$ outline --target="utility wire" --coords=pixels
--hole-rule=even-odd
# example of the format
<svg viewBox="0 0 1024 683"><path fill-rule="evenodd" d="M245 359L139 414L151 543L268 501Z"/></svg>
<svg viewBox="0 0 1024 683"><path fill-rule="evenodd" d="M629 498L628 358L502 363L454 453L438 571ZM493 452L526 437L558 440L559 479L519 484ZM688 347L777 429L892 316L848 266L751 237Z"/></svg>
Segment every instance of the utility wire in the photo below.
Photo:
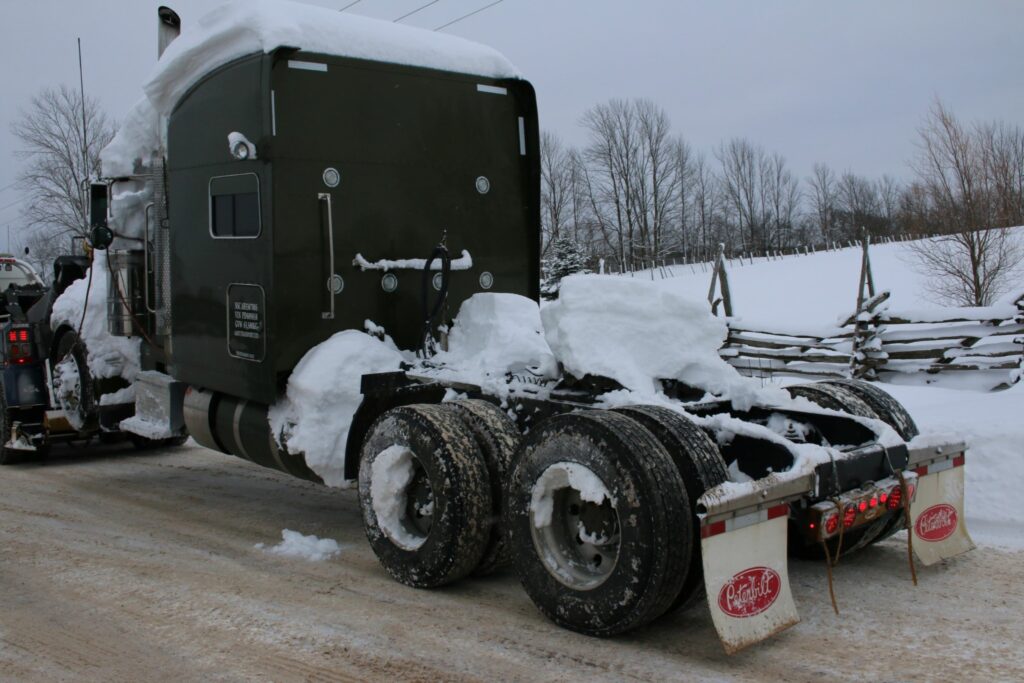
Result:
<svg viewBox="0 0 1024 683"><path fill-rule="evenodd" d="M432 30L437 31L446 28L465 19L477 14L498 4L504 0L496 0L496 1L482 7L469 13L455 19Z"/></svg>
<svg viewBox="0 0 1024 683"><path fill-rule="evenodd" d="M18 184L18 181L15 181L11 183L1 188L0 187L0 192L6 191L6 190L11 188Z"/></svg>
<svg viewBox="0 0 1024 683"><path fill-rule="evenodd" d="M339 12L343 12L357 4L358 4L363 0L354 0L354 1L345 6L340 9L339 8Z"/></svg>
<svg viewBox="0 0 1024 683"><path fill-rule="evenodd" d="M0 212L14 206L26 200L29 197L23 197L2 207L0 207Z"/></svg>
<svg viewBox="0 0 1024 683"><path fill-rule="evenodd" d="M441 0L431 0L431 1L393 20L393 23L396 23L406 18L415 14L428 7L435 4Z"/></svg>

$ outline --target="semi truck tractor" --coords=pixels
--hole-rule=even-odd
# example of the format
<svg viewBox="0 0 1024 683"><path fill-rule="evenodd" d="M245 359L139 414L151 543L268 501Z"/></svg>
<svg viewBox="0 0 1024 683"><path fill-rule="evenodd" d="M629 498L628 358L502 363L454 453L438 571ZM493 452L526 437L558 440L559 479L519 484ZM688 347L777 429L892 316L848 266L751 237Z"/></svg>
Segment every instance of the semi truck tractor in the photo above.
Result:
<svg viewBox="0 0 1024 683"><path fill-rule="evenodd" d="M919 563L930 564L972 548L963 518L964 446L923 437L904 408L874 384L840 379L746 394L739 376L712 386L700 379L713 364L655 375L643 393L624 378L557 353L546 367L525 362L474 374L450 361L474 319L483 350L501 360L531 306L538 321L540 261L540 140L535 90L499 53L460 39L312 7L264 0L225 4L179 35L180 20L168 7L159 9L160 59L141 99L104 155L103 176L91 185L91 257L59 259L52 287L3 323L2 463L38 459L54 441L131 438L139 446L194 442L300 478L357 488L367 537L384 570L405 585L429 589L511 565L538 610L565 628L596 636L617 635L706 600L723 644L730 653L799 622L785 569L790 554L837 558L906 529ZM654 355L661 361L689 351L686 330L722 323L709 313L681 307L671 322L681 334ZM574 287L599 299L614 276L592 276ZM569 289L543 316L597 316L574 311ZM633 332L618 327L583 336L592 347ZM318 410L318 421L284 404Z"/></svg>

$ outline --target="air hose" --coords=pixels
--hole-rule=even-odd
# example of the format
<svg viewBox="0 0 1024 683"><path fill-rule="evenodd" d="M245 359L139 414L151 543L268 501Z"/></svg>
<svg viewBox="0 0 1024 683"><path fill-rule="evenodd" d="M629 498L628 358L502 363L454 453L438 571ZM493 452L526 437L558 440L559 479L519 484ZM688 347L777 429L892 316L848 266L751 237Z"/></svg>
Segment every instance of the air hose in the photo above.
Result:
<svg viewBox="0 0 1024 683"><path fill-rule="evenodd" d="M434 344L432 334L432 330L434 322L442 310L447 298L451 267L451 260L449 252L443 244L438 244L433 250L423 267L423 273L421 299L421 307L424 323L421 338L421 352L423 358L428 358L434 354ZM436 300L431 308L430 301L430 289L432 285L432 265L439 258L441 262L441 281Z"/></svg>

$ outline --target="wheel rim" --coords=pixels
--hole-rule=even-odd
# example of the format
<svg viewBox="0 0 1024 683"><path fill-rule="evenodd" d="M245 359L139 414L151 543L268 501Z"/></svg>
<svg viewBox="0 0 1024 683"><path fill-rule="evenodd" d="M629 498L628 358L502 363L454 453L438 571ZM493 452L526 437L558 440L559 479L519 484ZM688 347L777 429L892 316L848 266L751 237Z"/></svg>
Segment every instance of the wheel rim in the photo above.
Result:
<svg viewBox="0 0 1024 683"><path fill-rule="evenodd" d="M596 502L593 487L581 486L571 472L583 470L607 491L600 479L591 470L571 462L569 471L566 464L551 465L534 485L530 518L530 527L534 545L539 558L552 576L565 585L576 590L589 590L601 585L612 573L618 560L620 545L620 528L618 514L610 497L606 495ZM538 513L538 504L546 510Z"/></svg>
<svg viewBox="0 0 1024 683"><path fill-rule="evenodd" d="M387 538L403 550L416 551L427 539L433 525L435 500L428 473L420 461L410 449L404 446L394 445L380 452L371 464L371 502L380 529Z"/></svg>

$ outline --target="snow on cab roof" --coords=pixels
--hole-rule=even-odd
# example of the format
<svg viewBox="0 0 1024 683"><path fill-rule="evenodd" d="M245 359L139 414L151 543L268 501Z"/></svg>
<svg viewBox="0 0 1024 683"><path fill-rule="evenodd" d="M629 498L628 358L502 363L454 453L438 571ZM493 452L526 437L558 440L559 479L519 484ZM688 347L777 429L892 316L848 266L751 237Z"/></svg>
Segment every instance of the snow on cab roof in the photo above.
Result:
<svg viewBox="0 0 1024 683"><path fill-rule="evenodd" d="M233 0L211 11L185 30L166 50L143 88L158 113L168 115L183 95L208 72L235 59L258 52L268 53L280 47L294 47L310 52L429 68L493 78L521 78L519 71L499 51L461 38L330 9L280 0Z"/></svg>

